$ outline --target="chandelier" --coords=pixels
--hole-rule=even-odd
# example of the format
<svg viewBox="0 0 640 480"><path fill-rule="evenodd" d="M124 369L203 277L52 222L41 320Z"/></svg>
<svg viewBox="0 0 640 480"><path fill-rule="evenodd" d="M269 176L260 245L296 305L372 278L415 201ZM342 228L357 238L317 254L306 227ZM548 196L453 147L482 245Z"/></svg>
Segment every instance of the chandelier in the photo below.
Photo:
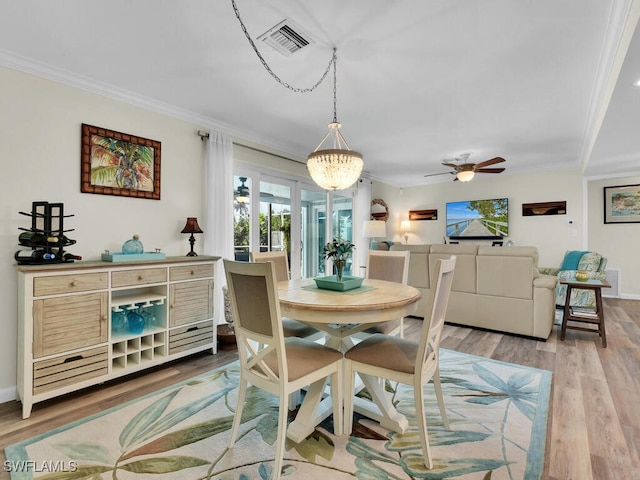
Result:
<svg viewBox="0 0 640 480"><path fill-rule="evenodd" d="M328 125L329 131L314 151L308 155L307 168L314 182L322 188L329 190L339 190L347 188L357 181L363 169L362 155L350 149L344 137L339 130L342 126L337 120L336 67L337 57L337 49L333 47L333 55L326 69L319 80L310 88L300 88L290 85L275 74L257 48L241 18L236 2L232 0L233 9L243 31L249 43L267 71L276 81L289 90L300 93L308 93L314 91L325 79L333 64L333 104L334 114L333 121ZM331 137L331 147L326 149L319 149Z"/></svg>
<svg viewBox="0 0 640 480"><path fill-rule="evenodd" d="M361 154L350 149L344 137L340 131L342 125L337 120L337 102L336 73L337 55L334 47L333 56L333 78L334 82L333 93L333 120L328 126L329 130L318 146L308 157L307 168L314 182L326 190L339 190L347 188L357 181L363 169L363 160ZM322 145L331 137L332 148L321 149Z"/></svg>

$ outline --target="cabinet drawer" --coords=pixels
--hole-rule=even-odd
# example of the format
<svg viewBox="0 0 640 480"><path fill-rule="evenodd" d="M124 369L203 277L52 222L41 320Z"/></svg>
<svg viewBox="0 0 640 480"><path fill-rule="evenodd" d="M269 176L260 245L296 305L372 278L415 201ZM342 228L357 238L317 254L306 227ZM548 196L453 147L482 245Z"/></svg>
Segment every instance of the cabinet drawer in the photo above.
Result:
<svg viewBox="0 0 640 480"><path fill-rule="evenodd" d="M50 295L71 293L94 290L106 289L108 286L108 275L105 271L98 273L91 273L62 275L43 277L38 277L34 279L33 288L35 297Z"/></svg>
<svg viewBox="0 0 640 480"><path fill-rule="evenodd" d="M213 316L213 280L196 280L198 281L170 284L169 307L169 325L173 327L208 319Z"/></svg>
<svg viewBox="0 0 640 480"><path fill-rule="evenodd" d="M172 354L191 349L201 346L213 343L213 324L211 320L206 322L201 322L191 326L174 329L170 331L169 340L169 354Z"/></svg>
<svg viewBox="0 0 640 480"><path fill-rule="evenodd" d="M167 277L166 270L165 268L153 268L151 269L145 269L121 271L112 272L111 280L113 288L129 286L134 286L158 283L165 282Z"/></svg>
<svg viewBox="0 0 640 480"><path fill-rule="evenodd" d="M178 267L171 267L169 277L171 281L182 281L191 279L206 278L213 277L213 264L207 264L205 265L182 266Z"/></svg>
<svg viewBox="0 0 640 480"><path fill-rule="evenodd" d="M104 346L55 358L48 360L33 363L33 395L60 388L92 378L108 374L108 348Z"/></svg>
<svg viewBox="0 0 640 480"><path fill-rule="evenodd" d="M106 292L82 294L65 297L55 297L37 300L33 302L33 321L34 327L33 354L36 358L99 344L107 341L108 321L108 296Z"/></svg>

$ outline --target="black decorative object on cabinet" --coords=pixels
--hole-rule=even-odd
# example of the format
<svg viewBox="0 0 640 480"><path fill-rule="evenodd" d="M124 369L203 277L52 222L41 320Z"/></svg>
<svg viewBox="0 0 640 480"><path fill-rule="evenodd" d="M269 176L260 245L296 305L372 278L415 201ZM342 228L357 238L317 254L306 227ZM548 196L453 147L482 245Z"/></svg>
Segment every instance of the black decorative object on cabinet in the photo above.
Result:
<svg viewBox="0 0 640 480"><path fill-rule="evenodd" d="M17 251L14 256L19 265L33 264L67 263L82 259L81 257L64 251L64 247L72 245L77 242L69 238L64 234L75 230L73 229L64 230L64 219L75 215L64 215L64 207L62 203L52 203L41 201L32 203L32 211L28 213L20 211L20 214L31 217L31 228L18 228L24 232L19 235L19 245L31 248Z"/></svg>

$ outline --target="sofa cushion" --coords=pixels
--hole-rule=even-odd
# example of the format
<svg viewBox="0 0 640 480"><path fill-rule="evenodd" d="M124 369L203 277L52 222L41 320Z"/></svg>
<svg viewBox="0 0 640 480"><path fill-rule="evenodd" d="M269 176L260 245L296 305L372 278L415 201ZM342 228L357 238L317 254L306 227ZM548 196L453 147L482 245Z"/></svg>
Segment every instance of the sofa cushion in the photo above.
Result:
<svg viewBox="0 0 640 480"><path fill-rule="evenodd" d="M430 288L428 260L429 245L419 245L395 244L390 247L390 251L410 251L408 278L408 284L417 288L423 288L428 289ZM420 315L424 314L420 311Z"/></svg>
<svg viewBox="0 0 640 480"><path fill-rule="evenodd" d="M454 255L456 256L456 263L452 285L452 291L472 293L476 293L476 256L478 249L478 245L458 244L435 244L430 247L429 262L430 277L435 269L436 260L441 259L447 259Z"/></svg>
<svg viewBox="0 0 640 480"><path fill-rule="evenodd" d="M590 253L587 251L567 251L563 260L560 270L578 270L578 265L581 259L585 254Z"/></svg>
<svg viewBox="0 0 640 480"><path fill-rule="evenodd" d="M504 249L497 249L493 247L479 247L477 261L477 288L478 294L500 297L531 300L533 296L533 281L538 275L537 263L538 259L537 249L533 247L515 247ZM500 255L494 252L500 250Z"/></svg>

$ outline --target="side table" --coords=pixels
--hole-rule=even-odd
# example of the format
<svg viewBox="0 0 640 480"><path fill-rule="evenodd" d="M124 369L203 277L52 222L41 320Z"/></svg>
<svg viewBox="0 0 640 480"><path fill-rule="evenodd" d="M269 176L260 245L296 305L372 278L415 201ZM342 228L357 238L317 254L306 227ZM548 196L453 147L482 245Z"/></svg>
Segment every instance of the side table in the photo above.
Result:
<svg viewBox="0 0 640 480"><path fill-rule="evenodd" d="M561 340L565 341L565 334L567 329L572 329L592 332L596 332L601 336L603 348L607 348L606 339L605 323L601 292L601 288L609 288L612 286L605 280L590 279L586 281L578 281L573 278L568 279L561 279L559 283L567 285L567 288L561 332ZM581 307L571 307L570 304L571 293L573 289L594 290L596 302L595 310ZM591 324L597 325L597 329L582 326L572 325L568 325L568 322L573 322Z"/></svg>

